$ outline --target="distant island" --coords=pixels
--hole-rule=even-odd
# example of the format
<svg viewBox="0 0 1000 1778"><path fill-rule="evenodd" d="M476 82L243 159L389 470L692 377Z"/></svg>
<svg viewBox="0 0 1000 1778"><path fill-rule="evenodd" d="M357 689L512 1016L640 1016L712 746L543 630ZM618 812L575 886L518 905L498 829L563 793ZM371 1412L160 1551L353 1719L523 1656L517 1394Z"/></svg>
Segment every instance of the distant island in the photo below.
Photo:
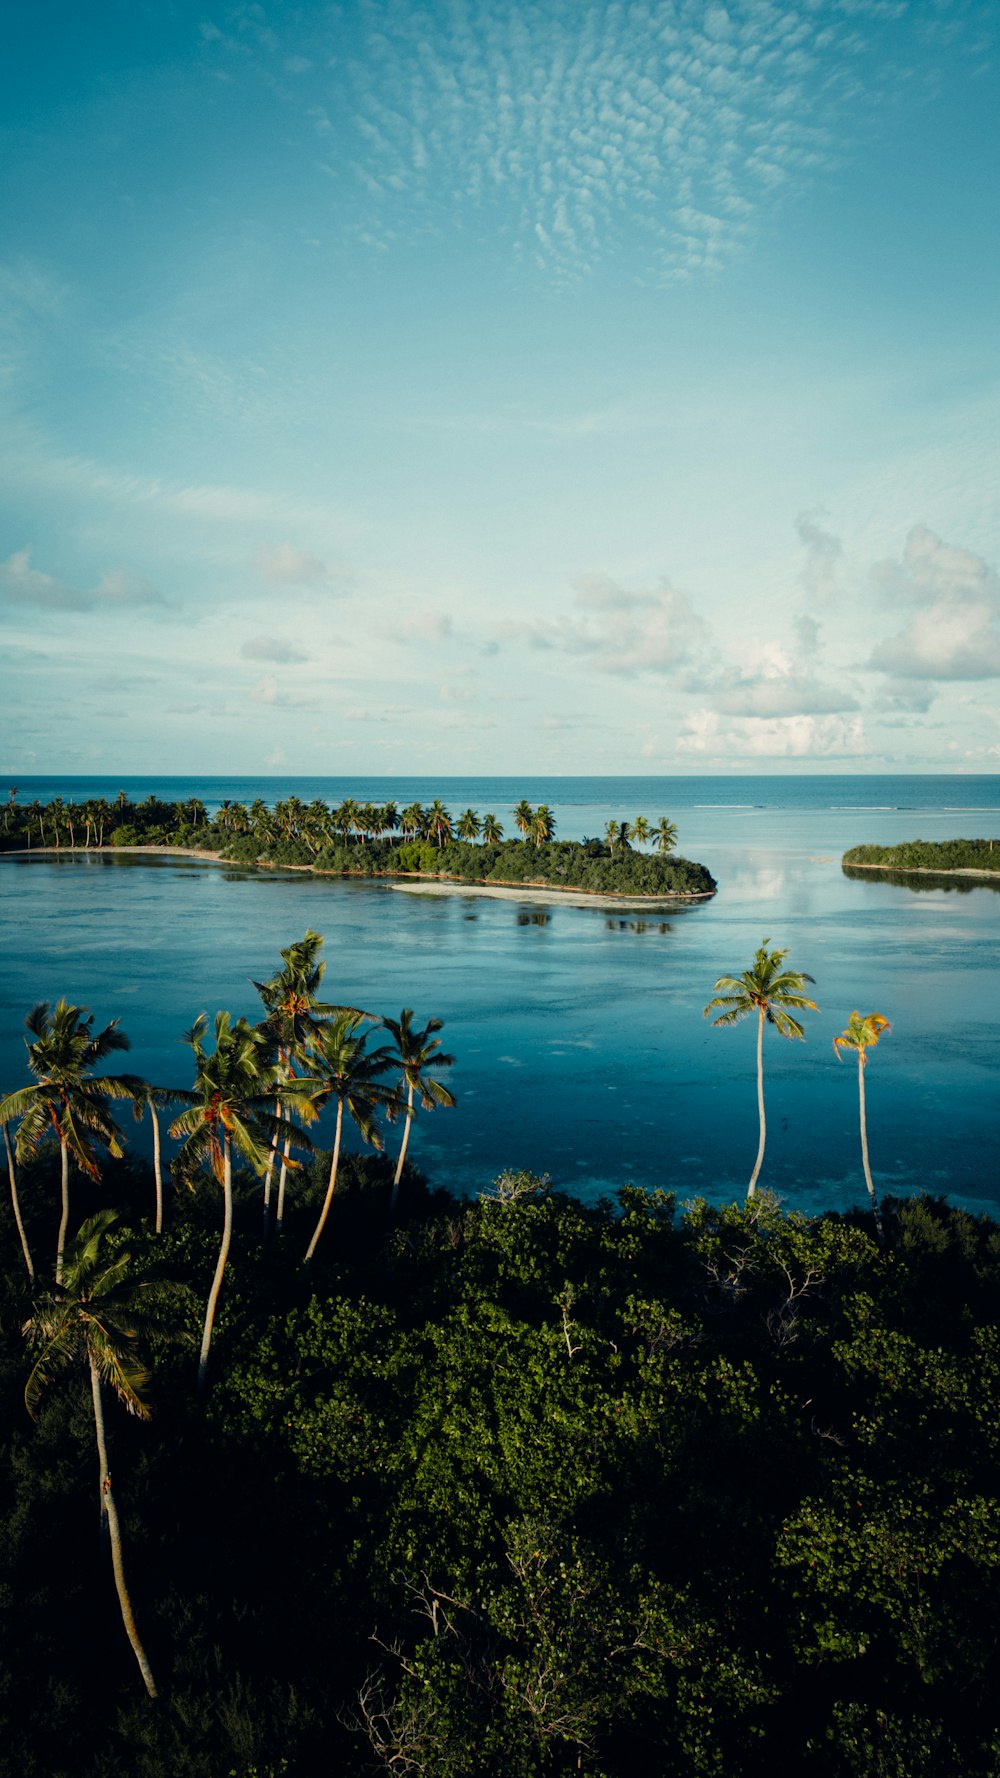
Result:
<svg viewBox="0 0 1000 1778"><path fill-rule="evenodd" d="M429 805L363 804L349 798L334 808L319 800L305 804L294 795L270 807L259 799L248 805L226 801L212 817L198 798L169 804L152 796L134 804L122 792L113 800L19 804L13 788L0 818L0 851L70 850L187 852L248 867L302 869L329 875L426 879L460 884L559 891L647 900L704 898L715 894L717 883L705 866L676 855L677 827L668 818L610 821L602 837L557 841L552 810L520 801L512 812L518 838L508 838L496 814L467 809L456 817L438 798Z"/></svg>
<svg viewBox="0 0 1000 1778"><path fill-rule="evenodd" d="M842 864L845 870L872 870L975 877L986 876L1000 878L1000 840L986 839L957 839L939 842L919 840L888 846L862 844L843 853Z"/></svg>

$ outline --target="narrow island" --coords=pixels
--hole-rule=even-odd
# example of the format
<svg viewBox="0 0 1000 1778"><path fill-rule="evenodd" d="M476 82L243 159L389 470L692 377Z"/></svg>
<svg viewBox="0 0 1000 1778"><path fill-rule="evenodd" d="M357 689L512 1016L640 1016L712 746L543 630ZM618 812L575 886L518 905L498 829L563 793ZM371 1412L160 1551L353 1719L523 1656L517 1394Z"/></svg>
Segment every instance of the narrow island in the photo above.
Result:
<svg viewBox="0 0 1000 1778"><path fill-rule="evenodd" d="M415 802L401 811L393 801L379 806L347 799L335 808L318 799L307 804L292 796L270 807L259 798L249 805L224 801L213 816L198 799L169 803L151 796L135 804L122 793L114 800L18 804L13 789L0 819L0 851L123 851L193 855L253 868L305 870L322 875L404 879L487 890L509 889L648 903L711 897L718 886L705 866L676 855L677 827L664 816L654 824L645 817L609 822L603 837L557 841L552 810L520 801L512 813L518 838L508 838L496 814L466 809L456 818L438 798L426 807Z"/></svg>
<svg viewBox="0 0 1000 1778"><path fill-rule="evenodd" d="M865 871L972 878L993 878L1000 884L1000 839L959 839L937 842L918 840L887 846L863 844L850 849L842 856L842 867L847 875Z"/></svg>

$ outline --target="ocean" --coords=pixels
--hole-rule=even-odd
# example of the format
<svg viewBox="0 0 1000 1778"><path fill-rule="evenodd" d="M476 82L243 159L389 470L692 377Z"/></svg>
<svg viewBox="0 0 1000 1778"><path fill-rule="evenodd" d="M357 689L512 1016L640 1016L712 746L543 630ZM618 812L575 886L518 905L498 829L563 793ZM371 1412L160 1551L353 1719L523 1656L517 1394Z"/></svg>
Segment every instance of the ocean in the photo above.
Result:
<svg viewBox="0 0 1000 1778"><path fill-rule="evenodd" d="M837 1063L831 1041L853 1010L882 1012L893 1024L867 1067L869 1139L880 1191L933 1190L977 1210L1000 1211L1000 1044L1000 894L991 886L851 880L840 869L842 851L858 842L1000 836L1000 777L827 775L660 778L18 778L18 801L128 796L251 802L254 797L406 802L440 796L451 809L494 810L505 824L520 797L554 808L558 838L602 833L609 818L676 821L681 853L705 863L720 883L716 898L659 916L397 892L386 884L237 871L200 861L73 855L0 859L0 1084L6 1092L24 1081L23 1018L34 1001L65 996L92 1009L100 1023L118 1014L133 1043L126 1065L161 1083L188 1085L191 1060L179 1037L200 1010L256 1014L253 982L275 970L279 950L312 926L326 935L327 995L393 1016L410 1005L418 1018L443 1017L457 1108L417 1119L409 1152L433 1181L472 1194L508 1167L548 1174L555 1185L593 1199L629 1182L722 1201L744 1193L758 1143L752 1023L717 1031L702 1014L719 974L740 973L762 941L789 949L789 966L812 974L820 1011L807 1014L804 1044L765 1032L768 1143L761 1183L792 1209L846 1208L865 1198L858 1139L856 1067Z"/></svg>

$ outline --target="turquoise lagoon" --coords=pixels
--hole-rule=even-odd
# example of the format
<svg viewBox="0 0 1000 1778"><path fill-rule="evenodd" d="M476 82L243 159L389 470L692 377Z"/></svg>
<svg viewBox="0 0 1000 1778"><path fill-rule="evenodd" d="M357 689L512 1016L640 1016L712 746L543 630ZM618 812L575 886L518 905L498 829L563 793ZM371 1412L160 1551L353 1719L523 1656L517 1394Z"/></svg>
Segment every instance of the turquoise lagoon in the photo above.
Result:
<svg viewBox="0 0 1000 1778"><path fill-rule="evenodd" d="M100 1023L118 1014L133 1044L127 1065L162 1083L189 1084L189 1056L179 1037L200 1010L257 1014L251 979L272 973L279 949L311 926L325 934L329 997L397 1016L403 1005L444 1018L458 1108L419 1119L410 1152L435 1183L475 1193L503 1169L527 1167L588 1198L631 1182L721 1200L743 1193L757 1146L753 1027L716 1031L701 1014L719 973L740 972L764 938L789 949L789 964L814 975L820 1012L807 1015L805 1044L765 1033L768 1144L762 1180L792 1209L846 1208L864 1197L858 1148L856 1068L836 1062L831 1042L853 1009L882 1011L893 1024L868 1066L869 1129L874 1173L882 1191L938 1191L975 1209L1000 1212L1000 893L928 880L917 890L881 879L849 880L840 869L841 852L857 842L1000 834L1000 780L993 778L754 777L693 779L19 780L19 801L117 794L248 801L255 796L408 801L441 795L451 808L495 809L503 821L521 795L555 808L561 838L601 833L608 819L668 815L680 828L680 851L707 864L721 885L715 899L655 916L463 896L408 895L383 884L231 870L205 861L96 856L0 858L0 1083L7 1090L25 1079L21 1027L31 1004L62 995L91 1007Z"/></svg>

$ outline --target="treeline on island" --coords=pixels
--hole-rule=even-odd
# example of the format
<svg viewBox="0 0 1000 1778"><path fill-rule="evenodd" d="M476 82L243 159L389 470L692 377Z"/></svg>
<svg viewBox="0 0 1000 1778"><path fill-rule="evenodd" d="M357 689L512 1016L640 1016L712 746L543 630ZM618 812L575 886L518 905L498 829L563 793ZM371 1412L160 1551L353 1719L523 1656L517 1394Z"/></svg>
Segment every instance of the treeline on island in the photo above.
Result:
<svg viewBox="0 0 1000 1778"><path fill-rule="evenodd" d="M321 937L308 931L259 989L261 1021L198 1018L187 1035L194 1085L163 1089L103 1066L128 1040L65 1001L27 1018L28 1084L0 1100L12 1195L0 1228L0 1778L302 1778L402 1774L432 1778L617 1778L763 1778L778 1769L824 1778L994 1778L1000 1753L1000 1510L1000 1228L931 1197L883 1201L880 1215L788 1215L765 1193L725 1207L678 1203L683 1168L665 1158L664 1188L587 1206L516 1170L469 1200L431 1190L406 1157L412 1120L450 1102L437 1020L381 1019L322 1000ZM720 977L704 1013L724 1027L748 1017L763 1029L800 1039L810 980L764 943L742 975ZM126 1150L115 1108L168 1116L178 1149L165 1180ZM863 1132L865 1059L889 1024L856 1014L837 1042L857 1058ZM315 1151L308 1133L321 1106L338 1111L333 1151ZM342 1153L348 1123L367 1146Z"/></svg>
<svg viewBox="0 0 1000 1778"><path fill-rule="evenodd" d="M215 853L235 863L294 867L345 875L427 875L467 882L530 884L601 893L647 895L710 895L717 885L706 867L675 855L678 828L668 818L609 821L604 835L577 842L557 842L552 810L520 801L512 811L511 823L519 837L508 836L498 815L469 808L456 816L438 798L428 805L367 804L348 799L333 808L319 799L307 804L292 796L270 807L259 798L249 805L225 801L211 817L199 798L167 804L152 796L134 804L122 792L116 800L19 804L13 788L0 818L0 851L41 848L99 849L147 846L179 847Z"/></svg>
<svg viewBox="0 0 1000 1778"><path fill-rule="evenodd" d="M919 840L887 846L863 844L850 849L843 855L842 863L845 869L882 868L900 871L912 870L950 872L959 871L994 872L1000 875L1000 839L958 839L935 842Z"/></svg>

